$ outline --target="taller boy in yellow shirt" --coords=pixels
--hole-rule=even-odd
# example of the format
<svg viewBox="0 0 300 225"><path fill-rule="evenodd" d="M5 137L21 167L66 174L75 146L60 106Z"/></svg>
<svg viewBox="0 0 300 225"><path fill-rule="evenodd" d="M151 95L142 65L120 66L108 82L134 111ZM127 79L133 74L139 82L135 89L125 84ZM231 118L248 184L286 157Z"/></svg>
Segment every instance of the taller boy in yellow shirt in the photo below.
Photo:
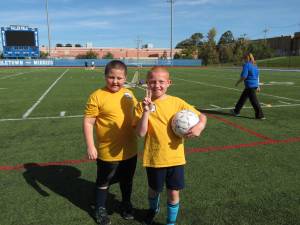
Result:
<svg viewBox="0 0 300 225"><path fill-rule="evenodd" d="M126 79L127 69L126 65L122 62L117 60L113 60L106 65L105 70L105 76L106 86L97 90L91 94L86 105L83 125L85 138L87 147L87 152L89 159L97 160L96 200L95 215L96 222L101 225L107 225L111 224L110 220L107 214L105 205L109 187L111 183L119 182L122 195L122 215L124 219L133 219L132 211L131 198L133 178L136 166L137 158L137 144L135 132L131 125L133 116L133 111L137 101L133 94L130 90L123 88ZM97 140L96 147L94 143L93 132L94 126Z"/></svg>

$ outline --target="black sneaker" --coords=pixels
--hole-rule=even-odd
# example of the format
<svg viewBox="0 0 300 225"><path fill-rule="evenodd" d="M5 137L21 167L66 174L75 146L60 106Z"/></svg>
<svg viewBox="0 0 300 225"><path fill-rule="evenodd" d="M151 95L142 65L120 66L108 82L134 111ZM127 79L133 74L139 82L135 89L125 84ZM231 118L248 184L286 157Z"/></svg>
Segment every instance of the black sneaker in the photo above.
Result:
<svg viewBox="0 0 300 225"><path fill-rule="evenodd" d="M97 224L102 225L110 225L111 223L110 219L109 218L105 208L101 207L95 210L95 219Z"/></svg>
<svg viewBox="0 0 300 225"><path fill-rule="evenodd" d="M143 222L142 221L142 225L151 225L153 222L155 217L159 212L159 210L156 210L156 211L152 209L149 209Z"/></svg>
<svg viewBox="0 0 300 225"><path fill-rule="evenodd" d="M233 110L232 108L230 111L230 114L237 117L241 115L240 114L235 112L234 108Z"/></svg>
<svg viewBox="0 0 300 225"><path fill-rule="evenodd" d="M134 219L133 210L132 204L129 202L124 202L123 204L122 202L121 210L122 208L121 216L126 220L130 220Z"/></svg>

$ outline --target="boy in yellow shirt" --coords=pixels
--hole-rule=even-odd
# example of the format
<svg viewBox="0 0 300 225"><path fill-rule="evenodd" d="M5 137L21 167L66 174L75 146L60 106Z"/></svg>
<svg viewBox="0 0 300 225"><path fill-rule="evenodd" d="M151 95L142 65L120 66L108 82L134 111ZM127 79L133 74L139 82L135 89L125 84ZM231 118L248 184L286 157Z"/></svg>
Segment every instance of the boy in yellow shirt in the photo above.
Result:
<svg viewBox="0 0 300 225"><path fill-rule="evenodd" d="M143 101L138 104L135 109L135 117L133 123L136 128L138 136L142 137L146 136L145 140L144 149L143 164L146 168L149 188L148 190L149 210L143 224L152 224L155 216L159 211L159 196L163 189L164 183L166 183L167 193L167 225L175 225L179 207L179 190L184 189L184 165L186 162L184 152L184 140L176 136L172 130L171 125L171 119L177 112L185 109L189 109L199 115L200 122L193 126L185 136L185 138L190 138L199 136L204 129L206 124L206 117L183 100L179 98L172 96L166 94L167 90L171 83L168 70L160 66L156 66L151 69L147 76L147 83L148 87L147 94Z"/></svg>
<svg viewBox="0 0 300 225"><path fill-rule="evenodd" d="M95 216L96 222L100 225L107 225L111 224L110 220L107 214L105 205L109 186L115 182L119 182L120 188L122 195L122 215L124 219L133 219L131 200L133 177L136 168L137 156L137 144L136 135L132 123L133 113L134 107L137 103L136 98L130 90L123 88L126 79L127 71L126 65L122 62L117 60L113 60L106 65L105 70L105 76L106 86L97 90L90 95L86 105L83 124L84 134L87 147L87 154L89 159L97 160L96 200L95 211ZM97 141L95 146L93 134L94 126Z"/></svg>

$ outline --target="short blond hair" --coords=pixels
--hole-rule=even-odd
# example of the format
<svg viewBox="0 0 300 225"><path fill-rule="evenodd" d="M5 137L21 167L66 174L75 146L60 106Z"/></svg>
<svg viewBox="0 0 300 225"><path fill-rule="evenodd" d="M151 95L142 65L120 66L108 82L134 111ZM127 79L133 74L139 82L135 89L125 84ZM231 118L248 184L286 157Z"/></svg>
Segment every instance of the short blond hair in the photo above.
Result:
<svg viewBox="0 0 300 225"><path fill-rule="evenodd" d="M166 72L169 76L169 72L168 69L164 66L153 66L150 70L149 72L148 70L147 76L147 80L149 79L151 75L155 72Z"/></svg>

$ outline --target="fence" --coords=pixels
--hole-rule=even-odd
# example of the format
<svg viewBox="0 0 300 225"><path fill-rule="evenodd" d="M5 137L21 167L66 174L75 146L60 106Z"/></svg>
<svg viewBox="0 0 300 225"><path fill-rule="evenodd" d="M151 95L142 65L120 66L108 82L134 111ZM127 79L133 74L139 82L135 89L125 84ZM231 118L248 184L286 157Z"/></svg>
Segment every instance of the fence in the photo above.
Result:
<svg viewBox="0 0 300 225"><path fill-rule="evenodd" d="M95 66L104 67L111 59L81 59L0 59L0 67L84 67L86 63L89 67L94 61ZM125 65L132 66L143 66L143 67L159 65L166 66L202 66L202 60L186 60L176 59L172 60L152 59L142 59L138 60L134 59L125 59L121 61L127 64Z"/></svg>

